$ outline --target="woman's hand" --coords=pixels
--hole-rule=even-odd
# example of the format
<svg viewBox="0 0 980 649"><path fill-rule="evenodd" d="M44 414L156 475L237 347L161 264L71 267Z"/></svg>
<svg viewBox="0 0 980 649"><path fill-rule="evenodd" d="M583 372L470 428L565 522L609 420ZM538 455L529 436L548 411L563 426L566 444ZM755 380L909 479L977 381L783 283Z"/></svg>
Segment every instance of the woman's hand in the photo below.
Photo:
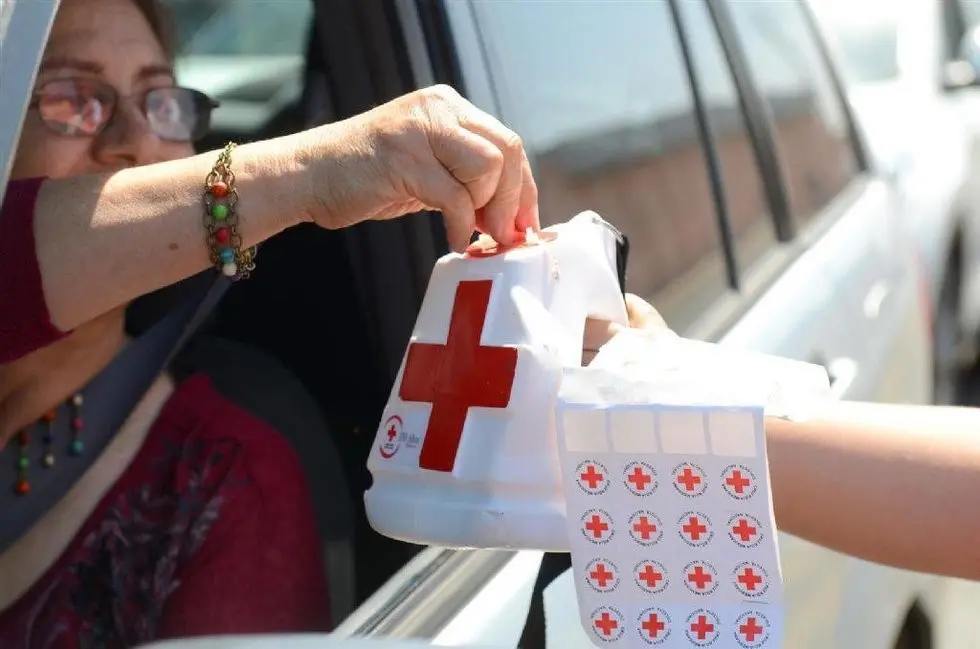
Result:
<svg viewBox="0 0 980 649"><path fill-rule="evenodd" d="M449 245L456 251L464 250L475 230L489 234L500 243L513 244L516 234L539 226L537 191L521 138L494 118L476 108L448 86L440 85L410 93L345 121L320 127L299 135L304 168L309 169L311 203L307 216L324 227L339 228L367 220L385 220L426 209L440 210L444 215Z"/></svg>
<svg viewBox="0 0 980 649"><path fill-rule="evenodd" d="M669 327L654 307L634 294L626 294L625 298L630 328L654 331L669 331ZM589 364L598 352L600 347L608 342L621 331L625 329L622 325L608 321L591 319L586 324L583 345L583 365Z"/></svg>

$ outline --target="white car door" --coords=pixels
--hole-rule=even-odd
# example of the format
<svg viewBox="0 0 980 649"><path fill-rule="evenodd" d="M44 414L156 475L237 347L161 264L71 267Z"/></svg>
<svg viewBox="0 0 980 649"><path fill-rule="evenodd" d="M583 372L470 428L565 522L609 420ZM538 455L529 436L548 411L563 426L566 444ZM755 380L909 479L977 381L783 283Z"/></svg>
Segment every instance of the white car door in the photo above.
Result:
<svg viewBox="0 0 980 649"><path fill-rule="evenodd" d="M875 175L853 145L847 117L802 15L788 3L734 3L734 34L745 42L745 60L772 118L784 187L783 205L774 205L773 178L760 178L725 61L703 3L677 2L691 47L691 56L724 188L722 209L731 226L728 235L710 227L715 218L703 156L690 165L681 137L697 138L691 93L666 3L618 3L590 13L588 6L475 2L446 4L469 95L521 132L534 158L545 220L558 220L584 207L595 209L631 236L630 289L652 300L674 327L691 336L710 337L723 330L722 343L827 364L838 396L910 396L922 392L926 359L921 345L886 368L886 360L908 325L915 330L904 339L916 341L913 283L903 267L900 228L892 227L894 191ZM782 555L788 605L787 646L889 649L914 596L917 578L833 553L782 534ZM435 639L440 645L479 641L515 644L520 630L479 612L524 610L538 553L518 553L506 569L509 580L496 582L471 605ZM546 591L549 647L591 647L579 623L571 575L567 572ZM727 238L737 263L734 271L705 241ZM773 219L791 217L779 244ZM881 381L891 372L904 378L888 387ZM661 169L647 160L666 159Z"/></svg>

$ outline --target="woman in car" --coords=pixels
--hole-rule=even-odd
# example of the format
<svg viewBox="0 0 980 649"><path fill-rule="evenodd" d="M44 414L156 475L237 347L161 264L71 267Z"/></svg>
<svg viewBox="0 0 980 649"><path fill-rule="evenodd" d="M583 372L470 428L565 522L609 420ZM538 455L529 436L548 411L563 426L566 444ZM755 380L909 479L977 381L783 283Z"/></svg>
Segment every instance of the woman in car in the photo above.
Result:
<svg viewBox="0 0 980 649"><path fill-rule="evenodd" d="M206 129L212 102L201 94L177 87L156 6L149 0L64 0L50 35L19 144L0 219L0 482L0 536L24 528L0 548L0 647L34 648L125 647L161 638L204 634L318 630L330 625L322 553L300 464L291 447L269 426L225 399L202 374L178 383L166 373L159 375L119 430L98 430L92 388L130 344L124 329L126 308L134 299L208 269L238 279L254 263L249 248L292 225L310 221L337 229L368 219L389 219L427 207L442 210L452 247L463 249L476 228L506 243L538 224L535 188L519 138L445 87L416 92L349 120L291 136L193 156L192 141ZM72 461L89 463L79 478L44 491ZM610 332L593 326L592 349ZM100 435L107 445L102 453L90 452Z"/></svg>

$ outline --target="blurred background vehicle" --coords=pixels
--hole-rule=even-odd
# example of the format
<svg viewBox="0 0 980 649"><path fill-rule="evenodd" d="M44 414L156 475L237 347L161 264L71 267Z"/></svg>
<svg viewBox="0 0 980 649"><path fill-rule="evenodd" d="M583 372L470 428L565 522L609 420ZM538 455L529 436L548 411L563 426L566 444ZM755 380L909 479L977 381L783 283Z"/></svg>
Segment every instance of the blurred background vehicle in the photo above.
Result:
<svg viewBox="0 0 980 649"><path fill-rule="evenodd" d="M980 329L980 165L980 55L977 24L980 19L980 3L970 0L938 0L934 2L907 3L872 0L848 4L839 0L814 0L813 6L841 68L852 104L868 116L861 122L867 136L876 142L884 170L905 180L902 210L925 271L933 320L935 400L941 403L978 403L977 334Z"/></svg>
<svg viewBox="0 0 980 649"><path fill-rule="evenodd" d="M966 2L893 3L864 1L845 10L827 0L799 1L696 0L569 2L474 0L168 0L179 22L179 81L210 93L223 102L204 148L272 136L347 117L417 87L447 82L522 133L536 171L545 223L565 220L582 209L595 209L631 237L629 288L657 305L674 328L686 335L824 364L839 398L905 402L960 399L980 317L973 128L969 118L974 90L960 58L971 10ZM338 233L299 227L266 244L255 277L234 287L217 311L210 333L265 351L285 364L315 398L343 455L351 492L358 495L370 484L364 466L382 407L396 374L434 261L447 250L439 216L425 213L394 223L372 223ZM549 647L592 647L578 623L573 586L566 573L543 596L537 580L542 553L424 549L380 537L367 526L360 497L353 498L359 525L348 546L355 558L351 579L332 581L339 635L416 636L440 644L517 645L529 613L532 628L547 611ZM975 646L976 585L885 568L780 536L788 609L786 645L795 649L956 649ZM0 103L3 132L16 127L24 99L5 91ZM4 4L18 22L22 12L51 11L49 2ZM40 36L17 53L25 66L44 46ZM328 514L331 493L315 493ZM328 562L344 555L325 543Z"/></svg>

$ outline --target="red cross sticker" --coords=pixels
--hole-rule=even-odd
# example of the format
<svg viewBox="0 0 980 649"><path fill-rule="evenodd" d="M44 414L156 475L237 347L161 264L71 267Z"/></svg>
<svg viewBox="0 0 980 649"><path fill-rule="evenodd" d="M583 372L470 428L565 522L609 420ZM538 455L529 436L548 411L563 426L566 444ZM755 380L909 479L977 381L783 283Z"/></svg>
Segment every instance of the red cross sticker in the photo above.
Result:
<svg viewBox="0 0 980 649"><path fill-rule="evenodd" d="M467 415L471 407L506 408L509 404L517 366L518 350L512 347L497 347L482 345L481 340L493 284L492 280L460 281L457 286L446 344L412 343L408 348L399 395L403 401L432 403L432 407L419 459L419 468L450 473L454 467Z"/></svg>
<svg viewBox="0 0 980 649"><path fill-rule="evenodd" d="M719 623L717 616L710 612L703 610L697 611L687 618L687 635L690 641L699 646L706 646L714 642L718 634L717 627Z"/></svg>
<svg viewBox="0 0 980 649"><path fill-rule="evenodd" d="M614 609L607 607L600 607L591 615L593 629L599 638L606 641L617 639L621 636L624 630L622 624L622 616Z"/></svg>
<svg viewBox="0 0 980 649"><path fill-rule="evenodd" d="M393 458L400 448L400 437L403 424L401 419L398 415L393 415L387 419L384 425L385 429L385 435L379 447L379 452L382 458L387 459Z"/></svg>
<svg viewBox="0 0 980 649"><path fill-rule="evenodd" d="M635 581L640 588L650 593L656 593L665 589L668 585L665 568L658 562L648 560L640 562L635 569Z"/></svg>
<svg viewBox="0 0 980 649"><path fill-rule="evenodd" d="M586 512L582 519L582 531L586 538L594 543L605 543L612 537L611 520L608 514L600 510L593 509Z"/></svg>
<svg viewBox="0 0 980 649"><path fill-rule="evenodd" d="M752 611L741 615L736 621L736 637L743 646L748 647L757 647L765 643L768 638L769 621L760 613Z"/></svg>
<svg viewBox="0 0 980 649"><path fill-rule="evenodd" d="M624 471L624 483L627 489L635 495L642 496L646 496L653 493L656 488L655 473L654 469L645 463L639 462L634 462L627 465Z"/></svg>
<svg viewBox="0 0 980 649"><path fill-rule="evenodd" d="M650 611L645 611L640 615L641 623L641 634L653 640L662 640L669 634L668 625L669 619L665 611L658 609Z"/></svg>
<svg viewBox="0 0 980 649"><path fill-rule="evenodd" d="M740 514L732 517L729 522L729 535L732 540L742 547L752 547L756 545L760 542L762 537L760 531L761 525L758 520L749 515Z"/></svg>
<svg viewBox="0 0 980 649"><path fill-rule="evenodd" d="M737 567L735 571L736 579L736 588L742 593L748 596L753 597L761 595L768 589L768 576L763 568L757 564L747 563Z"/></svg>
<svg viewBox="0 0 980 649"><path fill-rule="evenodd" d="M682 539L690 545L697 546L702 546L707 544L713 537L713 533L710 526L710 521L704 513L691 512L681 517L679 522L680 526L679 533Z"/></svg>
<svg viewBox="0 0 980 649"><path fill-rule="evenodd" d="M741 466L736 466L726 469L723 479L723 484L727 493L734 498L742 500L750 498L757 491L755 476L747 467Z"/></svg>
<svg viewBox="0 0 980 649"><path fill-rule="evenodd" d="M600 463L591 461L587 461L580 464L576 470L577 476L577 483L582 490L591 495L597 495L605 492L608 486L607 473L606 468Z"/></svg>
<svg viewBox="0 0 980 649"><path fill-rule="evenodd" d="M657 516L650 512L646 511L638 511L633 514L629 521L629 526L630 534L634 541L642 545L652 545L656 543L661 539L663 534L661 521Z"/></svg>
<svg viewBox="0 0 980 649"><path fill-rule="evenodd" d="M763 627L759 626L755 617L748 617L745 622L739 626L739 632L747 642L754 642L757 636L762 634L764 630Z"/></svg>
<svg viewBox="0 0 980 649"><path fill-rule="evenodd" d="M702 561L696 561L689 564L685 568L685 584L691 592L700 595L704 595L712 593L718 586L718 582L716 578L716 571L712 565Z"/></svg>
<svg viewBox="0 0 980 649"><path fill-rule="evenodd" d="M701 468L692 464L686 463L680 465L673 470L674 488L683 495L691 497L695 497L700 495L705 492L707 485L704 472Z"/></svg>
<svg viewBox="0 0 980 649"><path fill-rule="evenodd" d="M617 571L615 565L607 560L601 559L595 559L586 567L587 578L590 585L596 590L600 592L608 592L614 590L618 583Z"/></svg>

